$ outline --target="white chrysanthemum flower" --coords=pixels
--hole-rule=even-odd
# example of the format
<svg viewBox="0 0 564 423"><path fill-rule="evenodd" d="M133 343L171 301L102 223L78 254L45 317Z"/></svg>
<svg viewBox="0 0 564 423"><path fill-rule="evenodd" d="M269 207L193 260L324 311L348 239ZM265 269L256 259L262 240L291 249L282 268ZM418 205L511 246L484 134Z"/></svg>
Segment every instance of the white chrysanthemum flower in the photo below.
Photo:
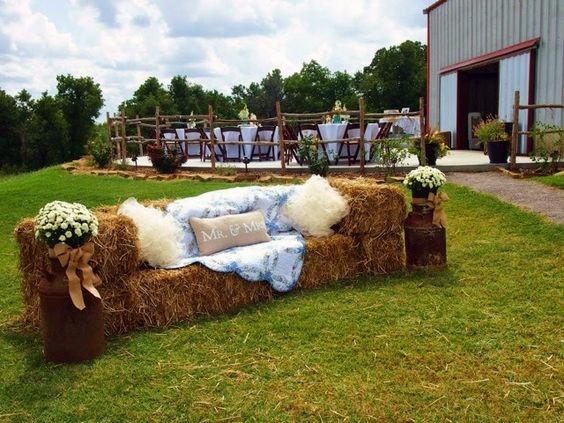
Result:
<svg viewBox="0 0 564 423"><path fill-rule="evenodd" d="M61 235L60 237L59 235L59 241L64 242L66 239L65 235Z"/></svg>
<svg viewBox="0 0 564 423"><path fill-rule="evenodd" d="M81 235L82 237L82 233L81 229L77 228L78 229L74 229L76 230L74 231L76 235L80 237Z"/></svg>
<svg viewBox="0 0 564 423"><path fill-rule="evenodd" d="M63 222L60 226L62 229L66 230L68 228L68 224L67 222Z"/></svg>

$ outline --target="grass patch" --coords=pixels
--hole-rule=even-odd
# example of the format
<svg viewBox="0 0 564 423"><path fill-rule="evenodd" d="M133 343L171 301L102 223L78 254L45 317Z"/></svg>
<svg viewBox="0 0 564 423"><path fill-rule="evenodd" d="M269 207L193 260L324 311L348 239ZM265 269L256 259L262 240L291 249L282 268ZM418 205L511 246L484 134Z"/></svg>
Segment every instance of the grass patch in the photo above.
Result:
<svg viewBox="0 0 564 423"><path fill-rule="evenodd" d="M53 168L0 181L0 264L4 270L0 276L0 360L3 380L0 384L0 421L198 421L207 420L264 421L372 420L395 421L557 421L562 412L562 308L564 231L562 225L555 225L488 196L452 184L446 187L451 200L444 204L451 224L447 232L449 270L441 273L399 273L383 277L345 281L316 291L290 293L271 303L247 308L240 312L160 331L139 332L109 339L108 352L93 363L69 366L46 365L41 357L41 341L37 334L19 334L10 329L9 322L20 310L16 247L10 236L19 218L34 215L44 203L56 199L81 202L89 206L119 202L132 195L140 199L184 196L233 185L215 183L131 181L116 177L75 176Z"/></svg>
<svg viewBox="0 0 564 423"><path fill-rule="evenodd" d="M560 189L564 189L564 174L560 174L544 176L540 176L532 178L532 179L547 185L555 187Z"/></svg>

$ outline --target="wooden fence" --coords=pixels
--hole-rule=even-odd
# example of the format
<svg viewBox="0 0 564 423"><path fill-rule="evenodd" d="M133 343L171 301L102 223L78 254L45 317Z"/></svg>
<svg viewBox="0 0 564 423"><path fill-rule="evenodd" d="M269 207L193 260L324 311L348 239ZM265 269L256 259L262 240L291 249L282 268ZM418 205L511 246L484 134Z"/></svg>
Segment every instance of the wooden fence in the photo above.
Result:
<svg viewBox="0 0 564 423"><path fill-rule="evenodd" d="M520 92L515 90L514 94L513 117L513 122L511 138L510 167L513 170L516 166L517 143L519 135L527 135L529 138L533 133L531 130L519 131L519 110L534 110L542 108L557 108L564 109L564 104L540 104L520 105ZM552 130L542 131L545 133L561 133L562 130L555 129L557 130Z"/></svg>
<svg viewBox="0 0 564 423"><path fill-rule="evenodd" d="M211 168L215 170L217 161L215 146L217 142L214 132L214 128L241 124L240 120L221 119L214 115L212 106L208 106L208 113L197 115L161 115L158 106L153 117L128 117L123 113L112 117L107 112L108 138L110 142L115 144L118 156L125 165L127 156L127 143L136 143L139 147L139 155L143 155L143 149L146 145L155 143L159 145L164 141L161 136L163 129L179 125L185 128L190 124L195 125L209 131L209 139L198 140L205 145L209 146ZM296 148L299 141L293 137L288 136L287 128L290 122L323 122L326 116L336 114L333 110L329 111L310 113L291 113L282 111L280 102L276 102L276 118L258 119L248 122L262 125L266 124L277 126L278 137L277 141L282 174L286 173L287 159L286 155ZM422 135L426 134L424 106L424 99L420 98L420 110L408 113L367 113L365 109L364 98L359 98L358 110L349 110L340 113L349 115L349 121L359 122L360 132L359 137L335 140L320 140L319 144L324 145L351 142L358 145L359 165L362 175L365 170L365 124L384 118L395 118L403 116L418 117ZM421 161L424 166L426 162L424 143L425 136L417 137L421 143ZM255 145L272 145L271 141L253 141L244 143ZM150 131L154 136L143 136L143 128ZM232 141L225 144L236 144L241 142Z"/></svg>

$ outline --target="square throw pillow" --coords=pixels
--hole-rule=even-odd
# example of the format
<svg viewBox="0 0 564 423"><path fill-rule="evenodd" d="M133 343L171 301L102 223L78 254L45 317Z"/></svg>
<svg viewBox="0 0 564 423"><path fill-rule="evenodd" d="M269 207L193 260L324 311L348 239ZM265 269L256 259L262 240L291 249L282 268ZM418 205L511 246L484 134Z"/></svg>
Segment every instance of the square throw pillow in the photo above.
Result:
<svg viewBox="0 0 564 423"><path fill-rule="evenodd" d="M315 236L325 236L333 234L332 226L337 223L349 213L349 206L345 198L336 190L322 177L313 175L301 186L297 190L288 200L283 209L283 214L291 220L294 228L304 235Z"/></svg>
<svg viewBox="0 0 564 423"><path fill-rule="evenodd" d="M207 255L233 247L272 241L266 230L264 216L260 210L256 210L251 212L234 215L227 215L214 218L199 218L193 217L189 219L190 224L195 235L200 255Z"/></svg>

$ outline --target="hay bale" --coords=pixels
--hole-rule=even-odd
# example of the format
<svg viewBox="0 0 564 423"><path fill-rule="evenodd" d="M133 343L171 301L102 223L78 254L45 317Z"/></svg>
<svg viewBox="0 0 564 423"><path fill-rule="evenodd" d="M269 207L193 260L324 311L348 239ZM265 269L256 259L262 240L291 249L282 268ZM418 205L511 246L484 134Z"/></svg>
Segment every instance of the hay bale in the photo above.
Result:
<svg viewBox="0 0 564 423"><path fill-rule="evenodd" d="M306 289L315 287L336 281L351 278L356 276L360 273L361 251L359 248L358 243L354 238L340 234L335 234L331 236L314 238L310 237L306 238L306 248L304 264L298 283L298 287L302 289Z"/></svg>
<svg viewBox="0 0 564 423"><path fill-rule="evenodd" d="M95 209L100 224L99 235L96 239L95 268L104 282L99 288L103 299L106 334L119 334L146 327L164 327L183 321L191 321L201 316L210 316L235 310L246 305L272 299L276 294L266 282L250 283L233 274L215 272L197 264L176 270L143 268L140 263L136 227L128 217L116 215L117 205ZM335 179L330 182L349 199L351 214L343 220L337 233L331 237L307 238L305 260L297 289L308 289L363 274L385 273L402 268L405 262L402 233L406 211L404 194L399 188L378 185L369 180L359 179L352 181ZM22 323L29 327L39 328L39 300L37 290L42 271L49 266L46 245L35 240L33 219L24 219L16 229L16 238L20 247L20 268L23 276L22 291L25 308ZM158 200L144 203L158 207L165 207L169 200Z"/></svg>
<svg viewBox="0 0 564 423"><path fill-rule="evenodd" d="M248 282L233 273L221 273L213 271L198 264L184 268L175 270L162 270L156 269L139 272L129 280L129 288L136 293L131 297L135 299L130 306L135 318L131 321L138 327L166 327L172 324L184 321L191 321L201 316L210 316L232 311L253 303L269 301L275 294L266 282ZM106 328L114 333L125 332L135 328L131 327L117 328L118 324L110 323Z"/></svg>
<svg viewBox="0 0 564 423"><path fill-rule="evenodd" d="M359 178L352 180L335 178L329 180L331 185L347 198L350 208L350 213L341 222L338 227L338 233L350 236L372 234L381 234L387 232L397 232L402 230L404 221L407 215L407 205L405 193L400 187L378 184L374 181L366 178Z"/></svg>
<svg viewBox="0 0 564 423"><path fill-rule="evenodd" d="M395 232L393 233L383 233L378 236L366 236L360 237L359 243L363 253L363 259L361 265L363 273L367 275L374 274L384 274L403 269L405 265L405 256L403 232Z"/></svg>
<svg viewBox="0 0 564 423"><path fill-rule="evenodd" d="M93 239L95 246L95 253L92 261L94 269L103 281L103 285L123 289L126 276L136 271L140 266L139 253L137 247L137 231L132 221L126 217L113 214L95 212L99 222L99 235ZM22 276L21 290L25 307L22 322L25 326L36 327L39 320L39 301L37 289L44 269L50 269L50 262L48 258L47 246L42 242L36 240L34 233L35 229L34 220L29 218L21 221L15 229L15 236L19 246L19 265Z"/></svg>

